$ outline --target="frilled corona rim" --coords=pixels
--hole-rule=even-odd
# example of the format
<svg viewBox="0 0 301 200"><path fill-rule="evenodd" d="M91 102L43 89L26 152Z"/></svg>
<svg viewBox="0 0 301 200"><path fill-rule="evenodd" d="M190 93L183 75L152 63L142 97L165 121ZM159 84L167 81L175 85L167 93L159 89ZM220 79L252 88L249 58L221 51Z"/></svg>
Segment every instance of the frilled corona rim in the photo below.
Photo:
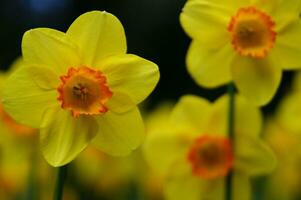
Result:
<svg viewBox="0 0 301 200"><path fill-rule="evenodd" d="M70 110L73 116L78 117L81 115L96 115L104 113L108 111L108 109L105 104L111 98L113 94L109 88L107 82L105 75L101 72L88 67L84 67L74 68L73 67L69 68L67 74L60 76L61 83L57 89L59 95L57 99L60 103L63 109Z"/></svg>
<svg viewBox="0 0 301 200"><path fill-rule="evenodd" d="M232 167L233 163L233 156L232 147L229 139L227 138L207 135L203 135L202 137L196 138L189 151L187 157L192 167L192 171L195 176L206 179L213 179L226 176Z"/></svg>
<svg viewBox="0 0 301 200"><path fill-rule="evenodd" d="M273 47L276 40L277 34L275 30L275 23L269 15L255 7L246 7L244 8L240 8L237 12L231 19L229 24L228 29L231 35L231 41L234 48L240 55L245 56L249 56L255 58L264 58L268 54L269 50Z"/></svg>

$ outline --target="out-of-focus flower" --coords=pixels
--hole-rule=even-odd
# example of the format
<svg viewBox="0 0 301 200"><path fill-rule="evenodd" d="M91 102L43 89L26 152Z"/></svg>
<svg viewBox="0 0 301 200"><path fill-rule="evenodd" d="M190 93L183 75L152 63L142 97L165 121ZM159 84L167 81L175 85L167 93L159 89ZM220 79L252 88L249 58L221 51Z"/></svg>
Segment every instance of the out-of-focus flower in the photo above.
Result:
<svg viewBox="0 0 301 200"><path fill-rule="evenodd" d="M294 133L301 134L301 122L300 124L301 118L301 107L300 103L301 99L301 72L298 72L295 77L293 83L292 89L283 99L280 103L279 107L276 114L277 122L278 123L287 130Z"/></svg>
<svg viewBox="0 0 301 200"><path fill-rule="evenodd" d="M284 200L290 200L299 199L301 195L300 189L301 185L301 178L300 174L301 166L301 123L300 125L301 117L301 107L300 103L301 99L301 73L298 71L293 81L292 89L281 101L276 111L276 116L272 119L270 119L266 125L265 132L265 136L267 141L275 151L279 160L279 164L276 171L273 174L269 180L267 195L267 199Z"/></svg>
<svg viewBox="0 0 301 200"><path fill-rule="evenodd" d="M228 97L224 96L212 104L204 99L194 96L183 96L178 104L174 108L170 117L170 128L162 130L162 132L156 131L148 135L144 149L147 161L165 177L166 183L165 192L167 199L176 200L224 199L225 179L231 169L234 173L233 178L233 191L234 199L240 200L249 199L251 187L249 177L263 175L269 173L275 166L275 157L269 148L260 140L259 135L261 127L261 116L259 110L248 104L238 95L235 110L235 144L231 143L228 138L227 131Z"/></svg>
<svg viewBox="0 0 301 200"><path fill-rule="evenodd" d="M282 200L293 200L300 199L301 195L300 189L301 185L301 178L300 174L301 166L301 134L297 134L293 132L281 125L276 121L270 119L266 124L264 134L267 142L271 146L275 153L279 162L277 167L273 174L268 178L267 185L265 192L266 194L265 199Z"/></svg>
<svg viewBox="0 0 301 200"><path fill-rule="evenodd" d="M0 101L0 199L12 199L16 197L21 194L25 193L26 186L31 164L31 156L34 151L32 147L36 140L36 130L20 124L15 121L4 111L3 106ZM5 86L7 78L12 72L18 68L22 67L23 60L20 58L15 61L7 72L0 72L0 99L2 95L2 88Z"/></svg>
<svg viewBox="0 0 301 200"><path fill-rule="evenodd" d="M126 155L139 146L144 138L144 127L139 111L136 105L145 99L155 87L159 78L159 72L156 64L134 55L126 54L126 40L123 28L119 20L111 14L105 12L93 11L82 15L75 20L66 33L46 28L39 28L28 31L24 34L22 44L22 52L26 65L14 73L8 80L3 93L3 103L6 111L15 119L20 122L40 129L40 136L41 148L46 159L52 166L61 166L73 160L91 141L104 152L113 155Z"/></svg>
<svg viewBox="0 0 301 200"><path fill-rule="evenodd" d="M220 86L233 80L238 89L249 101L258 105L263 105L268 103L274 95L280 83L282 74L282 70L296 69L301 67L301 61L299 57L301 53L301 22L299 17L301 10L301 0L295 0L288 1L282 0L235 0L230 2L221 0L188 0L181 14L180 19L182 25L187 34L193 39L187 54L187 64L188 70L193 78L199 85L210 88Z"/></svg>

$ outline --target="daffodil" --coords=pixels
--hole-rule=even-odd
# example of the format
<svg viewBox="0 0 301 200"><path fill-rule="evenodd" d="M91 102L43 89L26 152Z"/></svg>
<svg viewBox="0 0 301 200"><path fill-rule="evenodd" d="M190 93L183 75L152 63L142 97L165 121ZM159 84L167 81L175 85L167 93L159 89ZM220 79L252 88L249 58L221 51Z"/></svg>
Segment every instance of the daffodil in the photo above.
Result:
<svg viewBox="0 0 301 200"><path fill-rule="evenodd" d="M17 123L4 111L1 102L0 104L0 152L1 156L0 163L0 199L11 199L15 198L18 194L24 192L23 188L24 189L26 182L29 165L29 160L30 150L27 144L23 142L23 136L33 135L34 131L33 129L27 127ZM5 84L7 77L11 70L7 72L0 72L0 98L2 94L2 89ZM19 61L18 61L12 66L18 65Z"/></svg>
<svg viewBox="0 0 301 200"><path fill-rule="evenodd" d="M299 71L294 78L293 80L292 89L287 95L282 99L276 113L276 120L278 124L284 128L289 131L297 134L301 134L301 122L300 124L301 116L301 107L300 103L301 99L301 74Z"/></svg>
<svg viewBox="0 0 301 200"><path fill-rule="evenodd" d="M73 160L91 142L101 150L112 155L127 155L141 144L144 136L144 126L137 105L147 97L157 84L159 77L157 65L140 57L126 53L127 49L125 34L123 27L119 20L108 12L92 11L79 16L72 24L66 33L47 28L40 28L29 30L24 34L22 42L22 51L25 65L10 76L4 88L2 100L6 111L19 122L40 129L40 145L44 156L49 163L54 166L61 166Z"/></svg>
<svg viewBox="0 0 301 200"><path fill-rule="evenodd" d="M265 199L286 200L293 200L301 198L300 186L301 188L301 180L299 175L300 171L301 153L301 134L297 134L291 131L277 121L273 119L269 119L265 126L264 133L265 139L271 147L275 153L278 160L278 164L276 169L268 178L265 193L266 194Z"/></svg>
<svg viewBox="0 0 301 200"><path fill-rule="evenodd" d="M235 143L231 142L228 137L227 128L228 97L224 96L213 103L199 97L190 95L182 97L172 112L169 120L170 128L161 132L156 131L148 136L144 147L146 158L150 164L164 176L166 181L165 186L165 193L168 200L195 200L224 199L225 178L232 169L233 173L233 199L238 200L250 199L251 189L249 177L264 175L272 171L275 166L275 157L269 148L260 140L259 135L261 127L261 116L259 110L249 104L240 96L236 96L235 119Z"/></svg>
<svg viewBox="0 0 301 200"><path fill-rule="evenodd" d="M282 0L234 0L230 2L221 0L188 0L181 14L180 19L182 26L187 34L192 38L192 42L189 48L186 61L189 72L195 81L201 86L209 88L220 86L229 82L233 81L241 94L246 97L249 101L257 105L265 105L271 100L276 92L281 80L282 70L288 70L301 68L301 60L299 56L301 53L301 20L299 16L301 11L301 0L295 0L288 1Z"/></svg>

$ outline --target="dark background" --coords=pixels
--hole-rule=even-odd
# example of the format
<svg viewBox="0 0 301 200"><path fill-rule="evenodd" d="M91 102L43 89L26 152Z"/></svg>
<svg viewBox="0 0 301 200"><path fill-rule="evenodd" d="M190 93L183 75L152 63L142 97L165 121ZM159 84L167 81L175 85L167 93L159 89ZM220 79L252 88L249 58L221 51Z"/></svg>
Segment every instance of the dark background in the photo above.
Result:
<svg viewBox="0 0 301 200"><path fill-rule="evenodd" d="M225 92L227 88L223 87L213 90L208 90L202 89L195 84L188 74L185 67L185 58L190 40L185 34L179 23L179 15L186 0L0 0L0 69L7 69L14 59L21 54L21 42L23 33L29 29L39 27L47 27L57 29L62 31L66 31L70 24L80 15L85 12L93 10L104 10L113 14L119 18L123 25L126 32L129 53L133 53L157 63L160 67L161 77L159 84L156 89L150 97L148 102L149 108L153 107L163 100L177 100L182 94L196 94L213 100ZM286 73L281 86L273 102L264 108L265 112L273 111L283 94L289 89L291 80L291 73Z"/></svg>

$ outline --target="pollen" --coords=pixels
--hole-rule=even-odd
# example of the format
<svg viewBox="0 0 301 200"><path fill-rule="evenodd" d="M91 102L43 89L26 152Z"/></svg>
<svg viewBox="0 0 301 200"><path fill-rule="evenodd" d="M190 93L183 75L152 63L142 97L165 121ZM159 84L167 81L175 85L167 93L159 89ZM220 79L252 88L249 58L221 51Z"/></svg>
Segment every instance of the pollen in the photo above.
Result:
<svg viewBox="0 0 301 200"><path fill-rule="evenodd" d="M216 137L205 135L196 139L190 149L187 157L192 167L192 171L194 175L206 179L213 179L226 176L232 167L233 161L233 154L231 145L230 141L226 138L222 137Z"/></svg>
<svg viewBox="0 0 301 200"><path fill-rule="evenodd" d="M72 67L68 69L67 75L60 76L61 82L57 90L59 94L58 99L63 109L70 110L74 117L78 117L81 115L97 115L102 114L108 111L106 106L106 102L111 98L113 94L109 88L107 84L107 80L103 73L97 70L86 67L74 68Z"/></svg>
<svg viewBox="0 0 301 200"><path fill-rule="evenodd" d="M264 58L268 54L269 50L273 47L276 40L277 34L275 30L275 23L269 15L262 11L254 7L248 7L244 8L240 8L236 14L231 19L228 27L228 31L230 32L233 48L242 56L247 56L255 58Z"/></svg>

